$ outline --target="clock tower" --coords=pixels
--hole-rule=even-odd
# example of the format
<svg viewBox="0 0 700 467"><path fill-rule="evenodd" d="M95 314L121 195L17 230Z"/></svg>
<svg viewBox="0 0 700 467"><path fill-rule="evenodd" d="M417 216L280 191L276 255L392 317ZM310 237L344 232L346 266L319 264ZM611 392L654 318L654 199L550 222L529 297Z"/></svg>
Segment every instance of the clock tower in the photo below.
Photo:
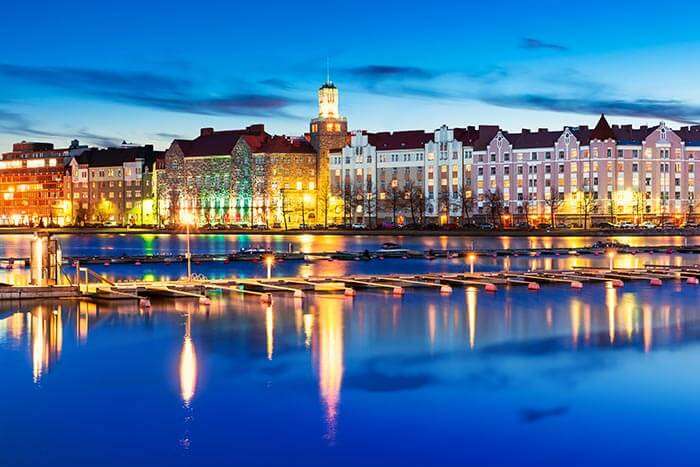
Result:
<svg viewBox="0 0 700 467"><path fill-rule="evenodd" d="M339 98L338 89L329 78L318 90L318 116L310 121L310 143L316 150L318 155L317 164L317 197L325 197L325 201L317 200L317 211L323 211L329 197L330 182L329 159L330 151L342 148L347 144L347 120L339 114ZM324 220L326 212L318 212L317 217L320 221Z"/></svg>

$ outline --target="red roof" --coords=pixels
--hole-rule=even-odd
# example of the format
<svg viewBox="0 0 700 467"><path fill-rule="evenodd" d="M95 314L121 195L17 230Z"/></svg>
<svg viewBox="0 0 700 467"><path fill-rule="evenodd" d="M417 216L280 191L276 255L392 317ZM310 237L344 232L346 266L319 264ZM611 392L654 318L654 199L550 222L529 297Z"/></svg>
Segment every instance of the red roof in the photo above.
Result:
<svg viewBox="0 0 700 467"><path fill-rule="evenodd" d="M432 140L433 135L422 130L414 130L410 131L385 132L377 133L368 133L369 144L375 146L377 150L391 150L422 149L426 143Z"/></svg>
<svg viewBox="0 0 700 467"><path fill-rule="evenodd" d="M599 140L603 141L609 139L616 139L613 131L611 127L602 113L601 116L596 126L593 130L590 135L590 140Z"/></svg>
<svg viewBox="0 0 700 467"><path fill-rule="evenodd" d="M260 147L256 149L256 152L269 153L292 153L315 154L316 152L312 145L306 140L302 138L291 138L284 136L274 136L265 140Z"/></svg>
<svg viewBox="0 0 700 467"><path fill-rule="evenodd" d="M510 134L506 137L512 142L514 148L520 149L543 148L549 148L554 146L563 132L562 130L558 131L550 131L547 129L540 129L535 132L525 129L523 129L521 133Z"/></svg>
<svg viewBox="0 0 700 467"><path fill-rule="evenodd" d="M192 140L188 140L178 139L173 141L181 148L185 156L199 156L222 155L230 154L238 141L242 136L255 152L269 136L265 131L263 125L252 125L245 129L221 131L213 131L213 129L207 128L202 129L199 137Z"/></svg>

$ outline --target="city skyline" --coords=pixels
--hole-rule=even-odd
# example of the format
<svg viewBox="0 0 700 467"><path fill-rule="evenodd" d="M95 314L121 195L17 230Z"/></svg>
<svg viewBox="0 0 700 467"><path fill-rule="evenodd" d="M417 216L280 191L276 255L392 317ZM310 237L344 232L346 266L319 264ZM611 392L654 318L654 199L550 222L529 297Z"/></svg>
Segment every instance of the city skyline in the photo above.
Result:
<svg viewBox="0 0 700 467"><path fill-rule="evenodd" d="M275 133L297 135L307 131L307 120L315 114L315 90L324 79L328 60L332 78L342 89L341 106L352 130L434 129L487 123L512 131L525 127L561 128L566 125L593 124L603 111L611 122L656 125L662 119L675 127L700 120L699 92L691 86L699 65L688 59L698 44L692 33L693 4L674 12L647 1L635 7L588 2L584 13L546 1L526 8L509 1L496 10L485 5L451 6L443 11L417 3L414 10L392 2L376 5L356 2L350 10L328 1L300 9L271 2L263 13L247 5L212 4L196 9L177 3L169 11L127 2L111 10L81 2L47 5L39 18L30 6L12 5L6 9L5 38L22 37L13 47L5 46L0 71L0 145L5 149L18 140L42 140L65 146L73 137L92 145L107 146L126 141L166 148L175 137L193 138L201 127L238 128L261 121ZM663 34L637 34L650 14L664 16ZM56 35L56 21L68 21L75 24Z"/></svg>

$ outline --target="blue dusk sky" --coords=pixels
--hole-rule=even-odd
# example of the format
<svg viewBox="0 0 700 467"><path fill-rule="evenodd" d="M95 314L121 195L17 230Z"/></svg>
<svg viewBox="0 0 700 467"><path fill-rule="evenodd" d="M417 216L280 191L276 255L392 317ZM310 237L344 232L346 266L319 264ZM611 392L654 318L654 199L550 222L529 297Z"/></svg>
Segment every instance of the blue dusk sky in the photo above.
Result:
<svg viewBox="0 0 700 467"><path fill-rule="evenodd" d="M662 119L675 125L700 121L700 4L693 2L667 4L656 1L505 1L495 2L349 1L259 2L171 0L167 2L94 0L8 1L3 5L0 30L0 152L21 139L53 142L64 147L73 137L92 145L107 145L121 142L152 143L163 149L176 137L194 138L203 125L225 130L263 121L271 133L301 135L316 112L316 89L325 79L327 58L330 62L331 77L340 89L341 112L349 118L349 128L375 131L401 129L433 129L444 123L453 126L498 124L509 130L595 123L602 111L615 123L656 124Z"/></svg>

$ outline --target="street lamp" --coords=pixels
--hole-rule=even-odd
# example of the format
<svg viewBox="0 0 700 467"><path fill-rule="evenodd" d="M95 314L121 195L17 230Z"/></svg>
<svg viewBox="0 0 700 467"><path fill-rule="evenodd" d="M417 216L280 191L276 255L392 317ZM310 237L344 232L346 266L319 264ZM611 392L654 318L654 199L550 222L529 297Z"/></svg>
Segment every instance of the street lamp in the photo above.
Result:
<svg viewBox="0 0 700 467"><path fill-rule="evenodd" d="M472 252L468 254L468 257L470 265L470 273L473 274L474 274L474 265L476 257L475 253Z"/></svg>
<svg viewBox="0 0 700 467"><path fill-rule="evenodd" d="M267 279L271 279L271 273L272 267L274 263L274 256L271 254L265 256L265 262L267 269Z"/></svg>
<svg viewBox="0 0 700 467"><path fill-rule="evenodd" d="M612 272L614 268L614 259L616 255L616 251L614 249L610 249L609 251L608 249L607 255L609 259L609 268L610 272Z"/></svg>
<svg viewBox="0 0 700 467"><path fill-rule="evenodd" d="M191 212L186 211L181 214L181 221L185 224L186 228L186 249L187 271L187 280L190 281L192 276L191 269L191 260L190 237L190 227L194 222L194 218Z"/></svg>

